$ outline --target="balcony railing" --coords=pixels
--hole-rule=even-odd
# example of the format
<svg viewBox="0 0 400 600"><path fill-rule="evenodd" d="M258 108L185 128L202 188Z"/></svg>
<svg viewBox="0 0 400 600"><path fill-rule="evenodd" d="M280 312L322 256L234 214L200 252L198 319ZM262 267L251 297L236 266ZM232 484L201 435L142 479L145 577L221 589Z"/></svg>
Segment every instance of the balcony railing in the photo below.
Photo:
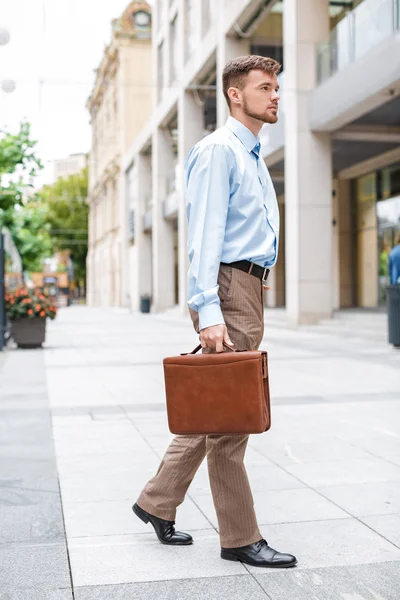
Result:
<svg viewBox="0 0 400 600"><path fill-rule="evenodd" d="M329 41L318 45L317 52L317 81L321 83L351 63L362 57L381 42L388 38L400 29L400 0L365 0L357 8L347 14L331 32Z"/></svg>

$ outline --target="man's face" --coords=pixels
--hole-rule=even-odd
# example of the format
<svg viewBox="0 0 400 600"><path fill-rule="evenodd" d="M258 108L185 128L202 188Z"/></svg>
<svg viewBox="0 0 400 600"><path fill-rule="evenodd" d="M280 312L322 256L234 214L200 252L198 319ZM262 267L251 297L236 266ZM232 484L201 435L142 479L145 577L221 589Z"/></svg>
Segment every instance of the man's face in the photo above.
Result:
<svg viewBox="0 0 400 600"><path fill-rule="evenodd" d="M240 100L240 105L244 113L248 116L264 123L276 123L278 119L279 85L276 75L269 75L259 70L253 70L246 76L245 83L243 90L237 90L238 97Z"/></svg>

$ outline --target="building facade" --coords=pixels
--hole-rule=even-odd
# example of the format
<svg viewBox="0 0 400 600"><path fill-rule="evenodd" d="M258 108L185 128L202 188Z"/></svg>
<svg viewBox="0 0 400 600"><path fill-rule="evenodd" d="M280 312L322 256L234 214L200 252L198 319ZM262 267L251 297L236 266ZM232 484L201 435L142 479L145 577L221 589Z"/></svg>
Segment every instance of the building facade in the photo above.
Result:
<svg viewBox="0 0 400 600"><path fill-rule="evenodd" d="M87 155L84 153L75 153L63 159L58 159L53 161L53 165L54 179L55 181L60 178L66 178L72 175L76 175L82 172L87 166Z"/></svg>
<svg viewBox="0 0 400 600"><path fill-rule="evenodd" d="M187 275L186 218L183 188L183 165L188 151L201 138L225 123L228 112L221 86L222 69L228 60L247 53L271 56L282 63L280 117L277 125L265 125L261 132L263 155L277 191L282 223L278 262L270 276L270 288L265 301L270 306L285 306L289 323L312 323L331 316L335 309L352 306L375 307L384 301L385 257L400 226L400 61L399 0L366 0L333 2L321 0L157 0L153 6L153 113L123 158L122 194L131 225L122 246L128 265L122 291L122 304L138 310L141 296L150 295L154 312L179 305L184 312L187 308Z"/></svg>
<svg viewBox="0 0 400 600"><path fill-rule="evenodd" d="M122 302L122 283L126 269L123 250L123 241L127 236L128 221L125 212L125 204L121 202L121 166L124 155L151 114L151 18L151 7L145 2L131 2L121 16L112 22L112 39L110 45L105 48L104 55L96 74L95 84L87 105L91 117L92 133L92 145L89 162L89 242L87 262L87 297L89 305L120 306Z"/></svg>

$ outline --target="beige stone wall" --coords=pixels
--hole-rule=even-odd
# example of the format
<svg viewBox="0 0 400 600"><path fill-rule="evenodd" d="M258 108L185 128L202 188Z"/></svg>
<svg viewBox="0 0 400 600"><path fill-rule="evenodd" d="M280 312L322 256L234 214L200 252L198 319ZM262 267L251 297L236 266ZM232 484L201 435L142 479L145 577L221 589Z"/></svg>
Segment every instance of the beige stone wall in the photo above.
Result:
<svg viewBox="0 0 400 600"><path fill-rule="evenodd" d="M120 101L119 108L121 112L119 116L120 134L121 145L120 150L122 154L128 150L135 138L151 115L152 101L151 41L138 40L127 45L123 45L120 49L119 57L120 65L118 76L118 97Z"/></svg>

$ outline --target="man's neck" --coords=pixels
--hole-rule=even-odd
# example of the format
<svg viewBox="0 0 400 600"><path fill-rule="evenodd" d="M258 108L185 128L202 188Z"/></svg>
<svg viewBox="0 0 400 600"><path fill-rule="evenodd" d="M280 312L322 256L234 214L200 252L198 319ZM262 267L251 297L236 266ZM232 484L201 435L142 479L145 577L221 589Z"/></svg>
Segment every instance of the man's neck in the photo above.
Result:
<svg viewBox="0 0 400 600"><path fill-rule="evenodd" d="M261 121L248 116L243 113L238 114L230 113L230 115L249 129L253 133L255 137L257 137L263 125Z"/></svg>

